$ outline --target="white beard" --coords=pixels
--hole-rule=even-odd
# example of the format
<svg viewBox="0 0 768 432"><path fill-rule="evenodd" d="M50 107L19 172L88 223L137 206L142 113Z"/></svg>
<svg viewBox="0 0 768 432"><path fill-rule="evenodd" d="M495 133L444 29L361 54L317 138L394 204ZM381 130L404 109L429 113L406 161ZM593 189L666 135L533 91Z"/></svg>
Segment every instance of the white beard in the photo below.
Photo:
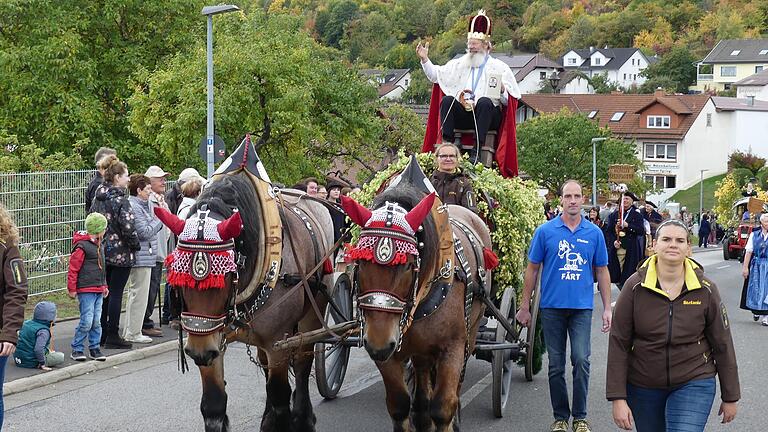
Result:
<svg viewBox="0 0 768 432"><path fill-rule="evenodd" d="M464 56L461 57L461 61L464 66L476 68L482 65L483 62L485 61L486 53L482 52L474 53L467 52Z"/></svg>

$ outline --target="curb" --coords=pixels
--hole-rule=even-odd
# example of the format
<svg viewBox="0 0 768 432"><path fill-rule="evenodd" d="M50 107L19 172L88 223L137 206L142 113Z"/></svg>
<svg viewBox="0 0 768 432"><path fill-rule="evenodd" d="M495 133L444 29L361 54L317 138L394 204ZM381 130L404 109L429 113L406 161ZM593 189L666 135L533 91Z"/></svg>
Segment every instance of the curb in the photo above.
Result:
<svg viewBox="0 0 768 432"><path fill-rule="evenodd" d="M15 380L3 385L3 394L6 396L27 391L73 378L101 370L108 369L121 364L145 359L159 355L170 351L178 347L178 340L173 340L158 344L114 355L107 357L107 361L98 361L92 360L44 373Z"/></svg>

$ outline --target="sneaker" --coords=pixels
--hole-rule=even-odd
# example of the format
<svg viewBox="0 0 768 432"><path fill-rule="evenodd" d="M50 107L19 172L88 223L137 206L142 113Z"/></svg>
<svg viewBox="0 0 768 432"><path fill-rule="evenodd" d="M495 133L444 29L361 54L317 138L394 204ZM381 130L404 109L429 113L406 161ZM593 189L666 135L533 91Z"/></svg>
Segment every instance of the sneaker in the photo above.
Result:
<svg viewBox="0 0 768 432"><path fill-rule="evenodd" d="M574 420L572 424L572 428L573 432L591 432L591 429L588 423L585 419L577 419L579 420Z"/></svg>
<svg viewBox="0 0 768 432"><path fill-rule="evenodd" d="M153 339L149 337L144 335L139 335L131 338L126 338L125 340L132 343L147 344L151 343Z"/></svg>
<svg viewBox="0 0 768 432"><path fill-rule="evenodd" d="M104 361L106 360L106 356L101 352L99 348L94 348L96 349L90 349L89 352L91 359L99 361Z"/></svg>
<svg viewBox="0 0 768 432"><path fill-rule="evenodd" d="M73 351L70 356L72 360L79 361L86 361L87 359L83 351Z"/></svg>
<svg viewBox="0 0 768 432"><path fill-rule="evenodd" d="M132 344L124 339L117 335L108 335L105 339L103 346L109 349L132 349Z"/></svg>
<svg viewBox="0 0 768 432"><path fill-rule="evenodd" d="M756 314L753 314L753 321L757 322L758 321L760 320L760 316Z"/></svg>
<svg viewBox="0 0 768 432"><path fill-rule="evenodd" d="M568 430L568 421L566 420L556 420L552 425L550 431L553 432L567 432Z"/></svg>
<svg viewBox="0 0 768 432"><path fill-rule="evenodd" d="M761 320L761 324L764 326L768 326L768 316L766 316Z"/></svg>
<svg viewBox="0 0 768 432"><path fill-rule="evenodd" d="M162 337L163 335L162 331L160 329L156 328L152 327L154 328L148 328L142 329L142 335L152 337Z"/></svg>

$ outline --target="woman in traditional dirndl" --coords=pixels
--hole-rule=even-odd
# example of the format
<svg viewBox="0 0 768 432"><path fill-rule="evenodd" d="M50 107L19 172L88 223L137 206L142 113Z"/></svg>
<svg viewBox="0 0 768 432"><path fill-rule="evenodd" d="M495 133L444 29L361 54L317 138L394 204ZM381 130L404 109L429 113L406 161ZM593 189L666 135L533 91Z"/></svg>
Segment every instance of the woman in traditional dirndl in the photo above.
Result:
<svg viewBox="0 0 768 432"><path fill-rule="evenodd" d="M763 213L760 217L760 227L753 230L746 245L743 266L743 274L745 281L742 293L741 308L752 311L754 320L758 321L762 315L761 325L768 326L768 213Z"/></svg>

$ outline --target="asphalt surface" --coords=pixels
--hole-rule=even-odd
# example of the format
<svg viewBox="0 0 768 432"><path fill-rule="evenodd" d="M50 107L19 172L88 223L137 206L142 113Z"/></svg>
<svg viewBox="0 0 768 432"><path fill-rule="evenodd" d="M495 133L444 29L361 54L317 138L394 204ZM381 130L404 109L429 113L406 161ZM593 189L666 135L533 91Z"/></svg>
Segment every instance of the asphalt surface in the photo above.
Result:
<svg viewBox="0 0 768 432"><path fill-rule="evenodd" d="M5 398L5 431L193 431L204 430L199 408L201 386L196 368L183 375L177 371L176 352L154 347L158 355L141 359L116 358L110 366L52 384L18 392ZM738 415L734 423L722 426L716 416L719 403L717 397L706 431L764 431L768 376L765 372L765 360L768 356L768 328L753 322L751 314L738 308L741 287L740 264L736 261L724 261L718 249L695 252L695 259L705 266L706 272L719 286L730 315L739 364L742 392ZM546 368L530 382L525 381L522 369L513 374L513 391L503 419L493 418L492 406L490 364L473 358L469 361L465 383L462 389L462 429L466 431L547 431L552 419L548 393ZM318 431L390 431L391 427L384 403L384 389L375 367L362 350L353 350L348 372L339 397L332 401L324 401L311 383ZM228 396L228 411L233 432L258 430L265 399L263 374L248 361L244 346L234 343L226 353L225 370ZM611 416L610 405L604 398L607 335L600 333L600 308L596 307L593 321L589 419L595 431L615 431Z"/></svg>

